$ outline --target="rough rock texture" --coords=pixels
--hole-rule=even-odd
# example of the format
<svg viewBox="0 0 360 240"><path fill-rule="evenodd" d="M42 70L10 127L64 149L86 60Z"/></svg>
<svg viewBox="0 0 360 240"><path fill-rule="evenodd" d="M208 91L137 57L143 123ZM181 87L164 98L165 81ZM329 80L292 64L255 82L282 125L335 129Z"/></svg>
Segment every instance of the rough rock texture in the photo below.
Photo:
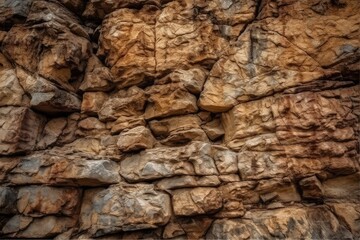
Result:
<svg viewBox="0 0 360 240"><path fill-rule="evenodd" d="M360 145L359 141L360 97L360 2L353 0L184 0L2 0L0 4L0 238L75 239L344 239L360 239Z"/></svg>

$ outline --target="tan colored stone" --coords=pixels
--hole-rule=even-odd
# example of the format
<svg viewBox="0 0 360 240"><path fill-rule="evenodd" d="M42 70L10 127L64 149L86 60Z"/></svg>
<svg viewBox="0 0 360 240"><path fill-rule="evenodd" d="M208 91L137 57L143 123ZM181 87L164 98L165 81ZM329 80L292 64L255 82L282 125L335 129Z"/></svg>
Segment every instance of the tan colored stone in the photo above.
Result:
<svg viewBox="0 0 360 240"><path fill-rule="evenodd" d="M48 238L53 237L69 229L70 228L75 226L77 220L67 217L46 216L42 218L37 218L25 217L20 215L16 215L10 219L3 228L2 231L5 236L16 238Z"/></svg>
<svg viewBox="0 0 360 240"><path fill-rule="evenodd" d="M219 210L222 206L222 198L220 193L217 189L213 188L194 188L192 189L182 189L176 190L171 194L173 194L172 201L174 210L174 214L178 216L189 216L201 214L207 214L215 212Z"/></svg>
<svg viewBox="0 0 360 240"><path fill-rule="evenodd" d="M207 123L203 125L202 124L202 128L210 139L213 140L215 140L224 135L225 133L220 119L217 118Z"/></svg>
<svg viewBox="0 0 360 240"><path fill-rule="evenodd" d="M190 68L192 69L185 70L179 69L160 79L155 81L156 86L157 85L161 85L171 83L181 83L183 87L193 94L197 94L201 93L204 84L208 73L204 69L200 68Z"/></svg>
<svg viewBox="0 0 360 240"><path fill-rule="evenodd" d="M75 214L80 200L80 190L73 188L58 188L43 186L27 186L19 189L17 197L17 208L20 213L26 216L38 217L39 216L54 214L60 214L64 215L71 216Z"/></svg>
<svg viewBox="0 0 360 240"><path fill-rule="evenodd" d="M95 189L86 191L80 215L80 226L81 230L88 230L92 236L99 236L111 233L115 233L121 231L132 231L142 229L156 228L160 225L166 224L170 220L171 212L170 197L166 194L154 190L153 185L147 184L139 184L135 185L115 185L107 189Z"/></svg>
<svg viewBox="0 0 360 240"><path fill-rule="evenodd" d="M13 27L6 36L3 43L3 52L13 61L24 68L33 73L37 72L43 77L51 80L68 90L75 90L69 81L77 81L79 76L76 73L84 70L87 58L90 56L90 44L88 40L88 35L85 29L81 26L79 21L76 16L60 4L56 2L40 1L34 1L28 13L26 21L27 25L18 25ZM42 47L43 51L38 50Z"/></svg>
<svg viewBox="0 0 360 240"><path fill-rule="evenodd" d="M53 84L37 74L33 75L31 73L24 70L20 68L17 68L16 71L21 86L22 86L26 93L30 94L31 99L30 104L32 108L42 112L56 113L59 112L70 112L79 111L81 104L81 102L77 95L70 92L65 91L57 87Z"/></svg>
<svg viewBox="0 0 360 240"><path fill-rule="evenodd" d="M101 108L105 102L106 102L109 97L108 94L107 94L103 92L85 92L83 95L83 97L81 105L81 112L90 115L97 115L101 109Z"/></svg>
<svg viewBox="0 0 360 240"><path fill-rule="evenodd" d="M43 123L44 119L39 115L27 108L23 107L4 107L0 109L0 154L5 155L24 152L33 150L35 147L36 141L40 133Z"/></svg>
<svg viewBox="0 0 360 240"><path fill-rule="evenodd" d="M333 210L338 218L346 223L349 228L351 231L354 237L356 237L360 236L360 227L358 223L358 220L360 216L360 213L359 204L355 203L331 203L330 206Z"/></svg>
<svg viewBox="0 0 360 240"><path fill-rule="evenodd" d="M40 140L37 144L37 148L42 149L44 149L49 146L55 144L58 139L62 133L67 124L67 120L64 118L54 118L47 122L45 126L41 135Z"/></svg>
<svg viewBox="0 0 360 240"><path fill-rule="evenodd" d="M145 104L146 99L145 94L143 90L135 86L130 88L126 91L122 90L111 96L108 100L104 102L98 114L101 121L114 121L120 117L137 117L142 115Z"/></svg>
<svg viewBox="0 0 360 240"><path fill-rule="evenodd" d="M147 77L155 76L156 61L154 56L155 46L155 20L157 13L157 9L153 7L145 7L140 10L130 9L125 8L115 11L107 16L103 21L99 40L100 44L99 46L98 55L102 56L106 56L106 65L110 67L112 75L114 76L114 82L118 84L122 87L126 87L145 82Z"/></svg>
<svg viewBox="0 0 360 240"><path fill-rule="evenodd" d="M25 96L25 92L21 85L20 86L19 81L14 70L8 66L6 67L1 67L1 66L5 66L9 64L5 58L1 53L0 55L0 102L0 106L28 106L29 103L29 99Z"/></svg>
<svg viewBox="0 0 360 240"><path fill-rule="evenodd" d="M155 85L148 88L146 92L148 96L149 94L148 103L145 112L145 119L148 120L156 118L173 116L178 115L193 113L197 112L198 108L196 104L196 97L190 93L179 84L167 84L165 85Z"/></svg>
<svg viewBox="0 0 360 240"><path fill-rule="evenodd" d="M299 184L301 188L302 192L302 197L306 199L318 199L323 197L323 191L321 183L317 178L316 176L312 176L312 177L305 178L300 181Z"/></svg>
<svg viewBox="0 0 360 240"><path fill-rule="evenodd" d="M126 152L130 152L135 151L152 148L155 144L155 140L150 130L149 129L142 126L140 126L129 130L120 134L118 140L117 145L121 151Z"/></svg>
<svg viewBox="0 0 360 240"><path fill-rule="evenodd" d="M174 176L176 177L166 178L159 181L155 184L156 188L163 190L168 190L181 188L190 187L212 187L220 185L221 181L220 183L218 176L203 176L199 177L193 176Z"/></svg>
<svg viewBox="0 0 360 240"><path fill-rule="evenodd" d="M85 72L84 79L79 88L80 90L85 91L106 91L111 90L112 86L112 82L113 78L111 74L109 69L105 67L97 57L93 55L93 56L89 58L87 66Z"/></svg>
<svg viewBox="0 0 360 240"><path fill-rule="evenodd" d="M200 127L201 121L199 117L195 115L189 115L185 116L179 116L167 118L160 120L154 120L149 122L149 126L152 131L156 137L160 139L162 144L172 146L181 144L185 144L191 141L208 141L208 140L204 132Z"/></svg>
<svg viewBox="0 0 360 240"><path fill-rule="evenodd" d="M21 159L17 165L9 173L7 179L11 183L20 185L27 184L38 184L59 185L82 186L97 186L108 185L120 182L119 168L117 164L109 160L90 160L82 159L81 155L73 154L73 157L62 156L58 153L50 154L43 154L39 153Z"/></svg>
<svg viewBox="0 0 360 240"><path fill-rule="evenodd" d="M120 164L120 174L129 181L134 182L148 180L152 180L180 175L197 175L201 176L214 175L218 174L214 161L211 157L211 147L209 143L194 142L188 145L180 147L174 147L170 148L166 147L160 147L149 149L125 158Z"/></svg>
<svg viewBox="0 0 360 240"><path fill-rule="evenodd" d="M207 233L206 238L209 239L232 239L267 238L287 238L291 239L308 238L338 238L351 237L351 233L342 222L338 221L334 214L325 207L298 207L290 207L272 210L255 210L248 212L242 219L224 219L216 220Z"/></svg>
<svg viewBox="0 0 360 240"><path fill-rule="evenodd" d="M322 183L323 187L324 197L328 199L357 199L357 201L360 197L360 184L359 186L360 177L359 172L355 174L329 179L325 181Z"/></svg>
<svg viewBox="0 0 360 240"><path fill-rule="evenodd" d="M137 116L121 116L114 122L108 122L107 124L108 128L111 128L111 132L112 134L116 134L121 132L124 130L126 130L134 128L140 126L145 126L146 124L146 122L143 116L135 117Z"/></svg>

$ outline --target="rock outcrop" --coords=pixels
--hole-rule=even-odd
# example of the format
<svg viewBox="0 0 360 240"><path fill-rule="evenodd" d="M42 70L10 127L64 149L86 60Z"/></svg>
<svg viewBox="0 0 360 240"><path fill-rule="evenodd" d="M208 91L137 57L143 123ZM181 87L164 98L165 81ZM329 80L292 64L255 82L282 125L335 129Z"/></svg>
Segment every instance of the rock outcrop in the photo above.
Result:
<svg viewBox="0 0 360 240"><path fill-rule="evenodd" d="M88 0L2 0L0 4L0 238L79 239L353 239L360 239L360 163L359 159L360 79L360 2L349 0L308 0L304 1L244 0L169 0Z"/></svg>

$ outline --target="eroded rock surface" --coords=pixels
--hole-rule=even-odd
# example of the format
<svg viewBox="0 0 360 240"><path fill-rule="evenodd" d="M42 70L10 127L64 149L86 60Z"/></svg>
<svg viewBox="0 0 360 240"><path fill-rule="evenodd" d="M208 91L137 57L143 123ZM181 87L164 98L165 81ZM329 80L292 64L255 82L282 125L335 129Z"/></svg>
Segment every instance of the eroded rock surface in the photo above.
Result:
<svg viewBox="0 0 360 240"><path fill-rule="evenodd" d="M348 239L360 239L360 176L359 172L360 66L360 2L352 0L261 1L249 0L120 0L2 0L0 4L0 238L77 239Z"/></svg>

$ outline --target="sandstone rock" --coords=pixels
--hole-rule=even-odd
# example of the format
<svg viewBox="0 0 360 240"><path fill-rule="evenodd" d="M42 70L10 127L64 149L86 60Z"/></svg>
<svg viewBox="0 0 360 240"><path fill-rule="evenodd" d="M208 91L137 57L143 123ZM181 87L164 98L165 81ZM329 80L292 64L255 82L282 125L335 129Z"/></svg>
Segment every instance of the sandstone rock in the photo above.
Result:
<svg viewBox="0 0 360 240"><path fill-rule="evenodd" d="M220 212L217 213L216 216L221 218L222 217L228 218L241 217L245 214L244 204L254 204L259 203L260 199L259 193L255 191L256 186L257 182L247 181L243 181L239 182L232 182L224 184L219 187L219 190L223 199L223 207Z"/></svg>
<svg viewBox="0 0 360 240"><path fill-rule="evenodd" d="M96 115L100 112L101 108L108 98L108 94L101 92L85 92L83 95L83 97L81 105L81 112L90 115Z"/></svg>
<svg viewBox="0 0 360 240"><path fill-rule="evenodd" d="M217 189L213 188L195 188L191 189L184 189L174 190L172 200L174 210L174 214L178 216L189 216L201 214L207 214L215 212L222 207L222 198L220 193Z"/></svg>
<svg viewBox="0 0 360 240"><path fill-rule="evenodd" d="M356 34L359 19L355 16L356 10L359 6L358 2L347 1L331 2L332 1L318 2L314 1L309 4L304 3L292 4L283 8L278 8L278 17L274 18L264 19L264 22L259 24L267 26L263 28L267 31L273 31L285 37L293 44L310 56L322 66L327 67L334 67L343 70L347 65L356 61L359 53L357 49L359 45ZM290 18L287 12L291 9L293 11ZM291 21L282 21L279 19L288 19ZM332 26L327 25L328 22L332 22ZM295 39L301 39L301 41L295 41Z"/></svg>
<svg viewBox="0 0 360 240"><path fill-rule="evenodd" d="M221 185L218 177L216 176L204 176L200 177L188 176L174 176L176 177L162 179L155 184L156 188L163 190L168 190L181 188L190 187L209 187Z"/></svg>
<svg viewBox="0 0 360 240"><path fill-rule="evenodd" d="M0 189L0 214L15 214L16 212L16 207L17 193L14 189L9 187L5 187L1 186Z"/></svg>
<svg viewBox="0 0 360 240"><path fill-rule="evenodd" d="M340 222L336 218L326 207L315 207L311 208L307 207L289 207L284 209L252 211L247 213L243 219L223 219L215 221L209 230L206 236L207 239L238 239L261 238L289 238L293 239L304 238L338 238L351 237L351 232Z"/></svg>
<svg viewBox="0 0 360 240"><path fill-rule="evenodd" d="M336 215L340 220L344 221L351 231L353 235L355 238L360 236L360 227L358 223L358 220L360 216L360 212L359 205L355 203L332 203L330 205Z"/></svg>
<svg viewBox="0 0 360 240"><path fill-rule="evenodd" d="M36 75L32 75L21 68L17 68L16 72L19 79L20 83L23 88L31 97L30 106L34 109L44 112L71 112L80 110L81 102L76 95L60 89L53 84L48 81L40 76Z"/></svg>
<svg viewBox="0 0 360 240"><path fill-rule="evenodd" d="M75 139L76 138L75 133L77 129L78 121L80 118L80 114L78 113L71 113L67 118L67 123L65 127L62 132L57 141L57 143L62 144L73 142Z"/></svg>
<svg viewBox="0 0 360 240"><path fill-rule="evenodd" d="M92 56L88 61L87 67L86 67L84 79L79 88L80 90L85 91L106 91L111 90L112 86L112 76L109 69L104 66L101 62L96 56Z"/></svg>
<svg viewBox="0 0 360 240"><path fill-rule="evenodd" d="M106 125L96 118L94 117L89 117L79 121L78 125L78 129L76 133L77 135L82 136L94 136L109 135L109 131L106 129Z"/></svg>
<svg viewBox="0 0 360 240"><path fill-rule="evenodd" d="M96 186L107 185L117 183L121 180L118 171L119 169L117 163L107 160L89 160L81 159L81 156L74 155L73 159L65 156L48 154L43 154L38 154L22 158L20 162L11 171L8 176L8 181L14 184L37 184L60 185L85 186Z"/></svg>
<svg viewBox="0 0 360 240"><path fill-rule="evenodd" d="M164 229L163 236L163 238L167 239L172 238L178 237L186 234L184 230L182 228L180 224L175 222L169 222Z"/></svg>
<svg viewBox="0 0 360 240"><path fill-rule="evenodd" d="M151 129L155 136L161 139L161 143L165 145L175 146L180 144L187 143L191 141L208 141L208 140L204 132L200 127L201 122L200 118L195 115L188 115L186 116L182 116L166 118L161 120L154 120L149 122L150 129Z"/></svg>
<svg viewBox="0 0 360 240"><path fill-rule="evenodd" d="M76 222L74 219L67 217L62 217L48 216L41 218L37 218L25 217L20 215L15 215L3 228L1 232L7 236L14 238L46 238L53 237L60 233L65 231L70 228L75 226Z"/></svg>
<svg viewBox="0 0 360 240"><path fill-rule="evenodd" d="M225 133L220 119L214 119L214 120L203 125L202 128L210 139L213 140L215 140L224 135Z"/></svg>
<svg viewBox="0 0 360 240"><path fill-rule="evenodd" d="M182 4L174 0L166 5L156 19L155 33L156 39L156 49L155 53L156 63L156 72L162 73L180 68L184 68L198 64L204 66L211 66L222 52L225 47L225 43L223 39L216 34L214 34L213 26L210 20L210 17L204 14L198 14L192 9L186 7Z"/></svg>
<svg viewBox="0 0 360 240"><path fill-rule="evenodd" d="M238 173L238 162L236 153L231 151L228 149L224 147L218 146L213 146L213 154L216 166L220 174L225 174Z"/></svg>
<svg viewBox="0 0 360 240"><path fill-rule="evenodd" d="M87 38L88 36L85 30L79 23L79 21L73 14L60 4L56 2L40 1L34 1L31 7L26 20L26 25L20 25L12 27L6 36L3 43L3 51L12 61L33 73L38 72L40 76L50 79L66 89L74 91L74 87L68 82L78 80L78 73L84 70L87 58L90 56L90 44ZM37 51L41 46L44 51Z"/></svg>
<svg viewBox="0 0 360 240"><path fill-rule="evenodd" d="M351 128L356 117L353 111L357 106L351 103L351 99L357 96L358 86L354 87L317 93L307 92L285 96L264 98L262 100L241 104L237 106L227 113L223 114L223 121L225 128L225 140L228 146L237 149L244 147L252 149L259 149L268 150L274 149L273 145L290 144L299 144L307 142L311 142L317 151L312 150L308 152L313 156L317 153L322 156L325 153L331 155L339 156L345 153L343 149L333 146L325 150L323 146L314 143L330 141L340 142L353 140L355 131ZM290 148L286 148L287 154L296 155L298 149ZM306 146L300 145L299 154L303 156ZM339 127L335 126L340 121L342 122Z"/></svg>
<svg viewBox="0 0 360 240"><path fill-rule="evenodd" d="M105 101L100 110L98 114L101 121L114 121L120 117L131 117L135 116L136 117L141 116L145 105L146 98L143 90L135 86L128 89L127 91L123 90L110 97L107 101Z"/></svg>
<svg viewBox="0 0 360 240"><path fill-rule="evenodd" d="M106 56L106 65L109 66L114 77L114 82L119 84L122 88L145 82L147 77L155 76L156 61L154 52L155 50L155 20L157 13L157 9L153 7L145 7L140 10L128 9L120 9L108 15L103 21L100 34L98 55L102 56Z"/></svg>
<svg viewBox="0 0 360 240"><path fill-rule="evenodd" d="M145 126L146 124L146 122L143 116L135 117L137 116L121 116L114 122L112 122L108 123L109 129L111 126L111 132L112 134L116 134L121 132L124 130L126 130L134 128L140 126Z"/></svg>
<svg viewBox="0 0 360 240"><path fill-rule="evenodd" d="M196 104L196 97L190 93L180 85L175 83L176 84L156 85L152 86L147 89L146 93L149 95L148 102L145 112L145 119L148 120L156 118L185 114L193 113L197 112L198 108Z"/></svg>
<svg viewBox="0 0 360 240"><path fill-rule="evenodd" d="M324 197L330 199L359 199L360 195L360 190L359 181L360 177L358 173L350 175L329 179L323 182L323 187Z"/></svg>
<svg viewBox="0 0 360 240"><path fill-rule="evenodd" d="M117 145L121 151L126 152L136 151L146 149L152 148L154 146L155 140L150 130L149 129L142 126L140 126L121 133L119 136L119 141L118 139Z"/></svg>
<svg viewBox="0 0 360 240"><path fill-rule="evenodd" d="M58 188L43 186L29 186L27 187L23 187L19 189L17 197L17 208L20 213L26 216L38 217L39 216L54 214L60 214L70 216L75 215L80 198L80 190L73 188Z"/></svg>
<svg viewBox="0 0 360 240"><path fill-rule="evenodd" d="M23 107L4 107L0 109L0 127L1 125L0 134L0 155L6 155L24 152L33 150L35 146L37 138L40 133L43 123L42 117L31 110L27 108Z"/></svg>
<svg viewBox="0 0 360 240"><path fill-rule="evenodd" d="M323 194L322 186L320 181L315 177L317 176L313 176L311 177L302 179L299 183L300 187L301 187L302 193L303 198L313 199L317 199L322 198Z"/></svg>
<svg viewBox="0 0 360 240"><path fill-rule="evenodd" d="M107 189L102 189L86 190L80 216L80 229L87 230L94 236L98 236L121 231L131 231L140 229L155 228L168 222L171 215L170 197L166 194L154 190L153 185L145 184L139 184L135 185L115 185Z"/></svg>
<svg viewBox="0 0 360 240"><path fill-rule="evenodd" d="M208 143L195 142L187 146L170 148L162 147L146 150L138 154L135 154L124 159L120 164L120 174L129 181L133 182L147 180L152 180L179 175L198 175L202 176L211 175L217 175L218 173L214 161L211 157L211 149Z"/></svg>
<svg viewBox="0 0 360 240"><path fill-rule="evenodd" d="M54 118L47 122L42 132L40 141L36 144L39 149L44 149L49 146L55 143L58 139L62 133L67 124L67 122L65 118Z"/></svg>
<svg viewBox="0 0 360 240"><path fill-rule="evenodd" d="M14 69L6 67L0 67L0 106L28 106L29 102L29 100L25 95L24 89L21 86L14 70ZM5 66L11 63L5 63L7 62L2 54L0 54L0 66Z"/></svg>

